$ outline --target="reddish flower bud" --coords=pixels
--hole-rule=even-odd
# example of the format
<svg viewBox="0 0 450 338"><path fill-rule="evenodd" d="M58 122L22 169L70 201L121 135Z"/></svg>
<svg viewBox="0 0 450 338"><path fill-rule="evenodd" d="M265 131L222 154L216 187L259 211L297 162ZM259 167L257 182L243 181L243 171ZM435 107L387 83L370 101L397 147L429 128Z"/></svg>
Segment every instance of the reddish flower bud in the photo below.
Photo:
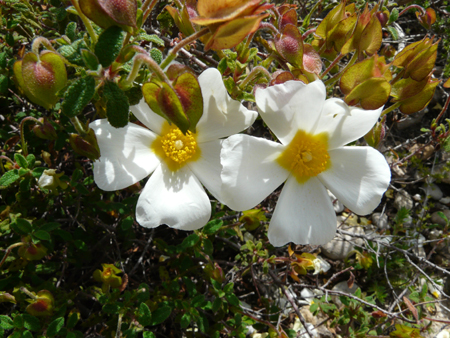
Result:
<svg viewBox="0 0 450 338"><path fill-rule="evenodd" d="M69 142L74 151L83 156L85 156L92 160L97 160L100 156L100 152L94 131L91 128L86 136L83 137L77 134L70 134Z"/></svg>
<svg viewBox="0 0 450 338"><path fill-rule="evenodd" d="M436 21L436 12L431 8L427 8L425 11L425 13L421 14L422 13L418 12L415 13L421 25L428 30L431 29L431 25L435 23Z"/></svg>
<svg viewBox="0 0 450 338"><path fill-rule="evenodd" d="M57 134L53 126L48 120L43 118L39 118L39 120L40 124L36 124L32 129L35 135L40 138L47 140L56 140L57 138Z"/></svg>
<svg viewBox="0 0 450 338"><path fill-rule="evenodd" d="M19 246L18 252L19 256L29 261L38 260L42 259L47 253L47 248L40 243L33 243L31 240L30 236L26 236L22 238L22 242L25 244L20 247Z"/></svg>
<svg viewBox="0 0 450 338"><path fill-rule="evenodd" d="M386 11L380 11L376 12L376 16L380 23L382 27L385 27L387 23L389 20L390 14L388 10L384 10Z"/></svg>
<svg viewBox="0 0 450 338"><path fill-rule="evenodd" d="M80 0L79 2L81 10L86 16L102 28L107 28L114 25L123 26L122 28L131 27L136 28L137 2L136 0Z"/></svg>
<svg viewBox="0 0 450 338"><path fill-rule="evenodd" d="M30 314L34 316L50 316L52 313L54 305L54 298L52 294L47 290L42 290L37 293L37 297L31 301L31 304L26 307L26 311Z"/></svg>
<svg viewBox="0 0 450 338"><path fill-rule="evenodd" d="M12 295L8 293L4 292L0 292L0 303L5 302L10 302L15 304L16 302L15 297Z"/></svg>
<svg viewBox="0 0 450 338"><path fill-rule="evenodd" d="M49 109L60 99L56 94L66 85L67 79L67 75L64 63L59 55L51 51L45 50L38 55L32 52L27 53L22 60L16 61L13 67L16 82L30 101Z"/></svg>

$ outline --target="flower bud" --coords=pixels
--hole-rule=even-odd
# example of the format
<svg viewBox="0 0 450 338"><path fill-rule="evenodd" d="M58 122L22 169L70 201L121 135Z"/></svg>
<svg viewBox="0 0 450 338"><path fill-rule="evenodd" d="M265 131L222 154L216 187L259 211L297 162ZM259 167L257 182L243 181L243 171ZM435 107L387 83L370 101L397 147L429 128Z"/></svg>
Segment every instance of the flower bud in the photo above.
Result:
<svg viewBox="0 0 450 338"><path fill-rule="evenodd" d="M210 263L206 265L204 270L207 275L211 278L220 283L223 283L225 279L225 276L223 271L221 267L216 263L213 265Z"/></svg>
<svg viewBox="0 0 450 338"><path fill-rule="evenodd" d="M102 282L103 284L102 288L105 292L105 289L109 289L109 287L117 289L121 287L122 283L122 278L116 275L123 272L112 264L102 264L103 272L98 269L94 271L93 275L94 279L98 282Z"/></svg>
<svg viewBox="0 0 450 338"><path fill-rule="evenodd" d="M46 169L48 170L44 170L43 174L41 176L38 181L38 186L42 189L50 190L54 190L58 188L59 187L65 190L68 186L66 182L61 182L60 177L64 175L64 172L57 174L55 169Z"/></svg>
<svg viewBox="0 0 450 338"><path fill-rule="evenodd" d="M94 131L91 128L88 133L83 137L77 134L70 134L69 142L74 151L83 156L85 156L92 160L97 160L100 156L100 152Z"/></svg>
<svg viewBox="0 0 450 338"><path fill-rule="evenodd" d="M66 85L67 79L67 75L64 63L60 56L56 53L51 51L45 50L38 55L33 52L28 52L22 60L16 61L13 67L16 82L30 101L43 107L49 110L60 98L55 94Z"/></svg>
<svg viewBox="0 0 450 338"><path fill-rule="evenodd" d="M79 2L81 10L86 16L99 26L103 28L107 28L114 25L131 27L136 28L137 4L137 0L80 0ZM127 27L121 27L123 28L127 30Z"/></svg>
<svg viewBox="0 0 450 338"><path fill-rule="evenodd" d="M39 118L39 120L40 124L36 124L32 129L35 135L40 138L47 140L56 140L57 138L57 134L53 126L47 119L43 118Z"/></svg>
<svg viewBox="0 0 450 338"><path fill-rule="evenodd" d="M361 266L362 267L367 270L368 269L372 266L373 262L373 259L370 253L366 252L361 253L357 251L356 254L356 258L358 262Z"/></svg>
<svg viewBox="0 0 450 338"><path fill-rule="evenodd" d="M15 304L16 302L15 297L12 295L8 293L4 292L0 292L0 303L5 302L10 302Z"/></svg>
<svg viewBox="0 0 450 338"><path fill-rule="evenodd" d="M22 242L25 244L20 247L19 246L18 252L19 256L29 261L39 260L43 258L47 253L47 248L40 243L33 243L30 236L26 236L22 238Z"/></svg>
<svg viewBox="0 0 450 338"><path fill-rule="evenodd" d="M52 166L51 155L51 154L45 151L42 151L41 154L42 158L46 164L50 167Z"/></svg>
<svg viewBox="0 0 450 338"><path fill-rule="evenodd" d="M199 0L197 3L197 11L199 15L190 21L201 26L206 26L210 29L211 33L209 33L201 39L205 44L205 50L213 49L214 50L232 48L236 46L248 36L257 30L261 21L269 15L267 14L260 14L274 5L262 4L260 0L231 1L229 0Z"/></svg>
<svg viewBox="0 0 450 338"><path fill-rule="evenodd" d="M415 13L417 18L418 18L419 22L425 29L429 30L431 29L431 25L435 23L436 21L436 12L430 7L425 10L425 13L422 14L418 12Z"/></svg>
<svg viewBox="0 0 450 338"><path fill-rule="evenodd" d="M54 305L54 298L52 294L47 290L42 290L37 293L37 297L35 299L31 300L31 304L26 307L26 311L30 314L37 317L42 316L50 316L52 313Z"/></svg>
<svg viewBox="0 0 450 338"><path fill-rule="evenodd" d="M259 209L251 209L253 210L248 210L243 212L243 215L239 218L240 222L244 224L244 227L248 230L254 230L258 227L260 226L260 222L263 221L267 221L267 219L265 216L263 211Z"/></svg>
<svg viewBox="0 0 450 338"><path fill-rule="evenodd" d="M383 10L385 11L380 11L376 12L376 16L378 20L379 20L382 27L385 27L387 23L389 20L390 14L388 10Z"/></svg>

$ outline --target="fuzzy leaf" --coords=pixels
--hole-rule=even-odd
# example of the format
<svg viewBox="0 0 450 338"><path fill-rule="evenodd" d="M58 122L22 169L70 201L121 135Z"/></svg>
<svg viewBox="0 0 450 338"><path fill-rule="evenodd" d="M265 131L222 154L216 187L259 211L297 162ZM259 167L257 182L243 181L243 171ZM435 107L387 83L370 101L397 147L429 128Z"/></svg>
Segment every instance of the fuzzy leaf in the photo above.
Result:
<svg viewBox="0 0 450 338"><path fill-rule="evenodd" d="M95 91L95 81L93 77L89 76L85 76L74 81L68 88L64 96L64 100L61 105L62 111L66 116L71 117L76 116L81 113L84 108L90 101L94 95Z"/></svg>
<svg viewBox="0 0 450 338"><path fill-rule="evenodd" d="M107 29L100 35L97 43L95 46L95 53L100 63L104 67L108 67L116 59L119 54L122 47L123 39L124 39L123 32L121 28L117 26L112 26Z"/></svg>
<svg viewBox="0 0 450 338"><path fill-rule="evenodd" d="M129 106L128 100L125 94L119 87L115 82L110 81L106 81L103 87L103 94L105 98L106 102L106 109L107 117L108 121L113 127L118 128L124 127L128 122Z"/></svg>
<svg viewBox="0 0 450 338"><path fill-rule="evenodd" d="M16 168L13 170L8 171L1 176L3 177L0 177L0 189L2 189L6 188L12 184L20 178L20 176Z"/></svg>
<svg viewBox="0 0 450 338"><path fill-rule="evenodd" d="M57 318L49 324L48 328L47 329L47 335L50 337L52 337L56 335L61 330L64 325L64 318L62 317L58 317L60 318Z"/></svg>

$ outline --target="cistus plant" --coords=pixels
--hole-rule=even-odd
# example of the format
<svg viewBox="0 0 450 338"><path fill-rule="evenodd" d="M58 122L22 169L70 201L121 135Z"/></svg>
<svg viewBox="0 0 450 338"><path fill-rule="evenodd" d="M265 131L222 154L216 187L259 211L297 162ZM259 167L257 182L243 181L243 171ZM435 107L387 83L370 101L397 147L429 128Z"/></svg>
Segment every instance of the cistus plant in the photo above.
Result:
<svg viewBox="0 0 450 338"><path fill-rule="evenodd" d="M387 1L362 1L180 0L62 0L32 1L0 0L0 134L2 149L0 156L0 336L14 337L223 337L426 337L434 322L449 322L437 303L448 297L448 197L429 195L428 185L448 183L450 140L446 70L448 65L441 48L450 42L444 24L449 10L445 4L427 2L402 5ZM399 201L398 195L406 191L415 197ZM403 126L422 117L419 127Z"/></svg>

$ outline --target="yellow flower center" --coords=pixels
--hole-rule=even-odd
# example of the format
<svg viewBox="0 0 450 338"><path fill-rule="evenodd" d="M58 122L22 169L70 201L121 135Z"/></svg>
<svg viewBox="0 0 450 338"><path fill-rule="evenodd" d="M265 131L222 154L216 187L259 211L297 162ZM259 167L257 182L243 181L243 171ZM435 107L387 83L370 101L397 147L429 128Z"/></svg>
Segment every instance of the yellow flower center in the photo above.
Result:
<svg viewBox="0 0 450 338"><path fill-rule="evenodd" d="M151 145L151 149L162 159L163 159L168 166L172 171L176 171L185 165L189 161L198 159L200 155L200 150L197 146L195 135L189 131L184 135L179 128L174 125L170 126L168 122L165 122L161 133Z"/></svg>
<svg viewBox="0 0 450 338"><path fill-rule="evenodd" d="M312 135L301 130L299 130L286 148L278 158L277 161L281 166L291 172L296 178L299 183L304 183L311 177L313 177L326 170L329 166L329 155L327 150L328 146L327 142L328 136L324 133L316 135Z"/></svg>

